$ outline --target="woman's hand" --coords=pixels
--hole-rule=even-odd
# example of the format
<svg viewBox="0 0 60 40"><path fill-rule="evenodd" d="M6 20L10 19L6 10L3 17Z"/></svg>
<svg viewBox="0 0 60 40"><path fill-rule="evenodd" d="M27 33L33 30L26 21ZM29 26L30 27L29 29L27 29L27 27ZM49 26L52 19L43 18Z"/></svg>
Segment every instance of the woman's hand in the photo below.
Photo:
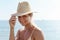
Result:
<svg viewBox="0 0 60 40"><path fill-rule="evenodd" d="M9 20L10 28L14 28L16 21L16 16L11 16L11 18Z"/></svg>

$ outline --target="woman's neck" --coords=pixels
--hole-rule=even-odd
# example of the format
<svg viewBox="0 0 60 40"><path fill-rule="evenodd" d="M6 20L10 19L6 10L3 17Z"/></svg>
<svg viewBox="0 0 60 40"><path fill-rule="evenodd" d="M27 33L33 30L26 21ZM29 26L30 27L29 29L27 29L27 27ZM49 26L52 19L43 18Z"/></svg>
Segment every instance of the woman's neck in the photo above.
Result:
<svg viewBox="0 0 60 40"><path fill-rule="evenodd" d="M28 30L33 30L33 26L32 23L29 23L25 25L25 29Z"/></svg>

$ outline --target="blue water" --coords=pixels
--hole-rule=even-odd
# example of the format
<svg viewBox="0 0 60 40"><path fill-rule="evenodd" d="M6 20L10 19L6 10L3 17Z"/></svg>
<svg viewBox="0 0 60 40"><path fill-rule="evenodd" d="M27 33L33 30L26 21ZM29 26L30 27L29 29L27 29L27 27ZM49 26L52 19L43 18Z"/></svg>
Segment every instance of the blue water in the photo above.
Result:
<svg viewBox="0 0 60 40"><path fill-rule="evenodd" d="M60 21L58 19L57 21L49 20L48 21L46 20L38 21L40 20L35 20L35 22L39 28L40 27L43 31L45 36L45 40L60 40ZM6 20L0 20L0 40L9 40L9 34L10 28L9 30L10 26L9 28L9 22ZM19 26L22 26L18 23L16 23L15 28L15 35L17 31L19 28L22 28Z"/></svg>

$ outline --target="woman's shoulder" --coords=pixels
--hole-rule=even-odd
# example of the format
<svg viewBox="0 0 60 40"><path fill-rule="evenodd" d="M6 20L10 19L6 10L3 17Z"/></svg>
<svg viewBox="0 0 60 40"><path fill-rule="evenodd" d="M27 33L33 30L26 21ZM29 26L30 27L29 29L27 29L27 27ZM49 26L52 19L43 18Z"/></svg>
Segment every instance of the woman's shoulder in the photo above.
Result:
<svg viewBox="0 0 60 40"><path fill-rule="evenodd" d="M36 31L42 31L42 30L39 26L35 25L34 24L35 30Z"/></svg>
<svg viewBox="0 0 60 40"><path fill-rule="evenodd" d="M42 34L43 32L41 28L39 27L35 27L34 33L32 34L37 35L35 34L39 35L37 34Z"/></svg>
<svg viewBox="0 0 60 40"><path fill-rule="evenodd" d="M33 24L35 28L35 32L36 32L40 31L41 33L42 29L40 27L35 24Z"/></svg>
<svg viewBox="0 0 60 40"><path fill-rule="evenodd" d="M36 27L34 32L42 32L42 30L43 29L39 28Z"/></svg>

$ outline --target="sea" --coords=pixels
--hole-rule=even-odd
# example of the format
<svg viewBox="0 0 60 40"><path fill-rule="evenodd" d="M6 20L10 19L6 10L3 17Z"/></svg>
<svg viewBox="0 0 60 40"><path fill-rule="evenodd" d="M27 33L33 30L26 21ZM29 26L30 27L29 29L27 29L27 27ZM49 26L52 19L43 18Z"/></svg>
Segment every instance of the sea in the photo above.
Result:
<svg viewBox="0 0 60 40"><path fill-rule="evenodd" d="M60 20L34 20L34 22L38 27L42 29L44 36L45 40L60 40ZM0 40L9 40L10 29L9 22L8 20L0 20ZM14 29L14 33L16 33L13 35L17 35L16 34L19 28L20 30L23 26L18 22L17 21Z"/></svg>

